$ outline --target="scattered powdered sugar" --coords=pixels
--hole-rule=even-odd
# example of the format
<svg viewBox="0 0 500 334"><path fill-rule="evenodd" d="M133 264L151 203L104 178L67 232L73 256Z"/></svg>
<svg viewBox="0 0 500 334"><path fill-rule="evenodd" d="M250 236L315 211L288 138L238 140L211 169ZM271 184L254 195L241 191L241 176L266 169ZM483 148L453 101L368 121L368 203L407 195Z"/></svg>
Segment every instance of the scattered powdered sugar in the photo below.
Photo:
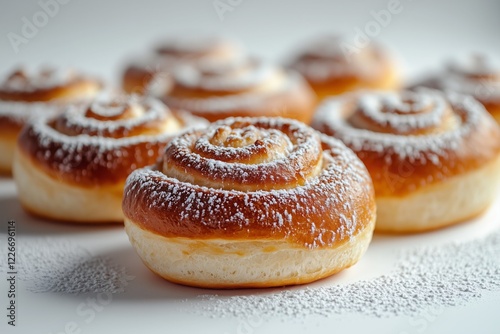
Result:
<svg viewBox="0 0 500 334"><path fill-rule="evenodd" d="M254 316L266 319L275 318L302 318L315 315L329 317L352 313L375 317L408 316L416 315L431 307L448 307L463 305L472 300L481 298L484 292L500 290L500 229L493 233L483 238L461 243L453 243L429 247L423 247L402 251L394 269L388 274L371 279L347 284L316 288L305 288L297 290L285 290L277 293L254 295L225 297L216 295L200 296L200 300L191 311L210 317L250 317Z"/></svg>
<svg viewBox="0 0 500 334"><path fill-rule="evenodd" d="M89 251L79 246L69 242L64 242L47 239L34 239L24 243L18 248L16 261L19 279L27 282L27 288L33 292L91 293L113 293L122 292L128 281L135 277L128 275L125 268L115 263L109 258L91 255ZM8 272L7 262L0 262L0 272ZM2 246L0 253L5 253L7 248ZM5 259L7 254L1 254Z"/></svg>

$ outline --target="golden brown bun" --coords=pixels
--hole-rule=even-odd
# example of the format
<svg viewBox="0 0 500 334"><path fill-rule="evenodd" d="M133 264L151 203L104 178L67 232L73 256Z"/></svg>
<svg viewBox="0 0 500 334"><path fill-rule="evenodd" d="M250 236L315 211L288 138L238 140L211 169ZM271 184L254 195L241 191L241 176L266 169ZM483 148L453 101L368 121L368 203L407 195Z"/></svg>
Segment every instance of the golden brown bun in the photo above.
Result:
<svg viewBox="0 0 500 334"><path fill-rule="evenodd" d="M399 88L399 72L394 60L382 46L373 43L361 48L351 48L352 43L338 36L329 35L318 38L301 50L298 54L290 63L290 67L302 74L317 94L319 101L327 97L361 89L395 90Z"/></svg>
<svg viewBox="0 0 500 334"><path fill-rule="evenodd" d="M237 63L244 57L244 53L243 49L239 43L235 41L219 37L198 37L196 38L187 36L168 40L161 45L157 47L148 55L142 59L138 58L131 62L126 68L123 74L122 81L123 90L129 93L137 93L142 94L151 83L154 76L161 76L163 80L168 78L174 69L183 64L190 64L203 67L226 66Z"/></svg>
<svg viewBox="0 0 500 334"><path fill-rule="evenodd" d="M184 120L172 114L160 101L133 97L115 97L108 100L69 106L64 112L55 118L47 116L31 121L20 134L13 164L13 172L21 203L30 211L44 217L67 221L82 222L117 222L123 220L121 209L121 199L126 178L132 170L154 163L172 135L180 131L185 126Z"/></svg>
<svg viewBox="0 0 500 334"><path fill-rule="evenodd" d="M288 71L256 59L249 58L236 66L227 66L216 68L205 68L198 66L183 66L176 71L172 85L164 88L159 85L149 91L151 95L161 97L167 105L174 109L186 110L197 116L202 117L212 122L229 117L286 117L309 123L312 117L316 102L315 95L309 86L300 75L292 71Z"/></svg>
<svg viewBox="0 0 500 334"><path fill-rule="evenodd" d="M481 102L486 109L500 125L500 64L492 64L492 60L484 56L477 55L471 57L465 62L453 62L449 63L445 70L411 86L410 88L423 87L427 87L447 91L452 91L473 96L477 100Z"/></svg>
<svg viewBox="0 0 500 334"><path fill-rule="evenodd" d="M500 129L480 103L469 97L456 94L445 95L437 91L420 90L416 92L389 93L375 92L352 93L325 101L316 114L313 126L320 131L340 139L357 154L367 167L373 180L378 206L377 231L394 232L415 232L429 230L463 221L483 211L494 198L499 180Z"/></svg>
<svg viewBox="0 0 500 334"><path fill-rule="evenodd" d="M230 118L213 124L206 130L190 131L172 139L156 166L137 170L127 179L123 202L126 230L133 245L148 267L161 276L171 281L188 285L213 288L265 287L306 283L328 276L353 264L361 257L370 242L375 219L375 205L372 184L365 168L356 156L338 141L325 137L321 140L318 133L300 122L279 118Z"/></svg>
<svg viewBox="0 0 500 334"><path fill-rule="evenodd" d="M24 70L14 70L0 85L0 173L10 173L16 140L24 124L31 118L43 114L52 114L56 112L64 105L95 96L102 88L100 81L69 70L41 69L31 74Z"/></svg>

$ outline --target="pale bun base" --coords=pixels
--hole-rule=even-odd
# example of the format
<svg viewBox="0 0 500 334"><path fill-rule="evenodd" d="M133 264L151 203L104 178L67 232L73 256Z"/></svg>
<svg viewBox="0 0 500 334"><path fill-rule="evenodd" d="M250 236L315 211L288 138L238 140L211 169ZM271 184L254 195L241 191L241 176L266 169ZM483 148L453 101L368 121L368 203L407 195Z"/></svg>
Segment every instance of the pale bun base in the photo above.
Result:
<svg viewBox="0 0 500 334"><path fill-rule="evenodd" d="M123 191L123 184L103 187L86 188L64 182L53 178L45 173L20 150L16 149L14 154L13 169L13 174L21 204L28 211L38 216L63 221L87 223L97 223L120 222L124 220L121 208L121 203Z"/></svg>
<svg viewBox="0 0 500 334"><path fill-rule="evenodd" d="M17 135L12 135L6 134L8 135L0 135L0 174L10 174L12 169L12 165L14 153L15 148L17 139Z"/></svg>
<svg viewBox="0 0 500 334"><path fill-rule="evenodd" d="M206 288L255 288L281 286L308 283L334 274L355 264L367 250L373 234L374 220L350 240L334 248L320 249L309 249L297 247L283 240L233 240L211 239L195 239L176 237L165 237L143 229L125 217L125 228L131 242L147 267L160 276L174 283Z"/></svg>
<svg viewBox="0 0 500 334"><path fill-rule="evenodd" d="M377 217L376 232L402 233L421 232L435 229L462 222L481 214L491 203L496 198L500 176L500 158L472 172L454 177L444 182L425 187L418 191L403 197L376 197Z"/></svg>

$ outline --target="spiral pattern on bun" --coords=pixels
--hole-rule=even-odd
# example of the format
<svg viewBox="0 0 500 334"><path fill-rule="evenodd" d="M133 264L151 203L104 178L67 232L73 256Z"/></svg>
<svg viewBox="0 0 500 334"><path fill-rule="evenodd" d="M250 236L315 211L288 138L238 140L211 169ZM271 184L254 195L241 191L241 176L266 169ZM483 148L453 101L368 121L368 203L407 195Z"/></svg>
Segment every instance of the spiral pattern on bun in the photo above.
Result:
<svg viewBox="0 0 500 334"><path fill-rule="evenodd" d="M41 216L68 221L95 222L122 221L121 198L126 177L135 169L154 163L172 135L177 133L185 126L184 120L175 116L159 101L150 98L124 97L117 97L107 100L97 100L91 103L73 105L56 117L42 117L29 123L20 135L13 165L13 172L22 204L30 211Z"/></svg>
<svg viewBox="0 0 500 334"><path fill-rule="evenodd" d="M434 90L420 90L416 92L389 93L369 92L354 93L328 100L319 108L312 127L341 140L359 156L371 174L377 199L377 230L392 232L412 232L428 230L463 221L482 212L494 198L499 177L500 131L497 125L480 104L472 98L455 94L446 95Z"/></svg>
<svg viewBox="0 0 500 334"><path fill-rule="evenodd" d="M144 93L146 88L150 85L155 83L153 79L160 77L163 81L171 79L171 73L179 66L183 64L190 64L197 67L207 68L220 67L231 67L235 66L244 59L244 52L242 46L237 42L226 38L218 37L191 37L187 36L182 38L171 39L158 46L153 52L142 59L135 59L126 69L123 75L122 82L123 89L129 93Z"/></svg>
<svg viewBox="0 0 500 334"><path fill-rule="evenodd" d="M174 109L186 110L211 122L233 116L276 117L280 116L299 120L307 123L311 120L315 104L314 94L306 82L297 73L288 71L256 59L250 59L236 67L205 68L192 66L183 66L175 72L173 85L166 88L153 89L149 92L155 96L162 97L165 103Z"/></svg>
<svg viewBox="0 0 500 334"><path fill-rule="evenodd" d="M353 48L349 41L333 34L317 38L303 48L290 62L290 67L296 70L304 76L321 100L326 97L360 89L377 89L388 90L397 89L399 84L398 71L394 61L387 51L381 46L373 43L360 48Z"/></svg>
<svg viewBox="0 0 500 334"><path fill-rule="evenodd" d="M42 114L52 114L56 112L65 104L71 103L95 96L103 87L97 79L87 77L72 70L58 70L51 68L46 68L31 72L21 69L13 71L0 85L0 172L9 173L11 169L15 142L22 128L27 121Z"/></svg>
<svg viewBox="0 0 500 334"><path fill-rule="evenodd" d="M174 138L168 145L158 163L150 168L135 170L127 180L123 203L126 230L132 243L145 263L150 269L166 279L183 284L213 288L262 287L305 283L328 276L354 264L364 253L371 238L375 217L374 193L368 173L357 157L338 141L325 137L323 141L317 132L301 123L281 118L229 118L212 124L208 129L189 131Z"/></svg>

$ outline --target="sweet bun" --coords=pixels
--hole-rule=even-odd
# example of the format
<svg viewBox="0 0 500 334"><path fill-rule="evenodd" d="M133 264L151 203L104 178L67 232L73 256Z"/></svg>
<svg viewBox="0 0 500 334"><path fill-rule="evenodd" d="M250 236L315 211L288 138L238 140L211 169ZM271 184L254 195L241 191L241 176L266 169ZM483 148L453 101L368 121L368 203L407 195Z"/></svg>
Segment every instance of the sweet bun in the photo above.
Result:
<svg viewBox="0 0 500 334"><path fill-rule="evenodd" d="M43 217L64 221L93 223L122 221L121 202L125 180L132 170L154 163L172 135L180 131L186 125L184 120L171 113L160 101L133 97L113 97L108 99L70 106L61 114L56 117L43 116L29 122L20 134L14 156L13 173L21 204L30 212Z"/></svg>
<svg viewBox="0 0 500 334"><path fill-rule="evenodd" d="M449 63L444 71L419 82L414 84L411 88L422 87L426 87L433 88L445 91L452 91L473 96L477 100L483 104L486 109L500 125L500 65L493 63L492 59L485 56L477 55L469 58L464 61L457 60Z"/></svg>
<svg viewBox="0 0 500 334"><path fill-rule="evenodd" d="M244 58L245 53L240 43L230 39L221 37L209 36L203 37L185 36L170 39L157 46L154 50L147 55L133 59L125 69L122 78L122 88L129 93L144 93L154 77L161 77L162 80L168 80L173 70L178 66L184 64L190 64L194 66L208 67L230 66L239 62Z"/></svg>
<svg viewBox="0 0 500 334"><path fill-rule="evenodd" d="M28 120L41 114L52 114L57 112L62 106L95 96L102 88L100 81L94 78L88 77L71 70L58 70L51 68L44 68L31 72L21 69L15 70L0 83L0 173L10 173L16 140L22 128Z"/></svg>
<svg viewBox="0 0 500 334"><path fill-rule="evenodd" d="M286 117L309 123L312 117L316 102L314 93L309 86L298 73L284 69L254 58L247 58L245 62L241 62L234 66L211 67L195 66L182 66L175 71L172 84L162 88L160 84L148 91L154 96L161 98L170 108L188 111L197 116L202 117L212 122L229 117L263 117Z"/></svg>
<svg viewBox="0 0 500 334"><path fill-rule="evenodd" d="M389 232L416 232L430 230L464 221L483 212L495 198L500 172L500 129L481 104L471 97L451 93L446 95L434 90L420 90L416 92L389 93L385 92L367 92L353 93L327 100L320 106L313 123L313 127L342 141L356 153L366 166L373 180L377 203L377 220L376 231Z"/></svg>
<svg viewBox="0 0 500 334"><path fill-rule="evenodd" d="M320 100L330 96L337 95L347 92L362 89L395 90L399 88L399 72L394 59L383 47L373 42L365 47L353 49L344 38L334 35L327 35L315 39L302 48L289 63L289 67L298 71L308 81Z"/></svg>
<svg viewBox="0 0 500 334"><path fill-rule="evenodd" d="M230 118L212 124L208 129L189 131L173 139L155 166L134 171L127 180L123 202L126 230L131 242L146 265L154 272L170 281L199 287L216 288L267 287L306 283L329 276L356 263L366 250L371 239L375 220L375 204L373 190L369 175L359 159L339 141L321 135L302 123L284 118Z"/></svg>

